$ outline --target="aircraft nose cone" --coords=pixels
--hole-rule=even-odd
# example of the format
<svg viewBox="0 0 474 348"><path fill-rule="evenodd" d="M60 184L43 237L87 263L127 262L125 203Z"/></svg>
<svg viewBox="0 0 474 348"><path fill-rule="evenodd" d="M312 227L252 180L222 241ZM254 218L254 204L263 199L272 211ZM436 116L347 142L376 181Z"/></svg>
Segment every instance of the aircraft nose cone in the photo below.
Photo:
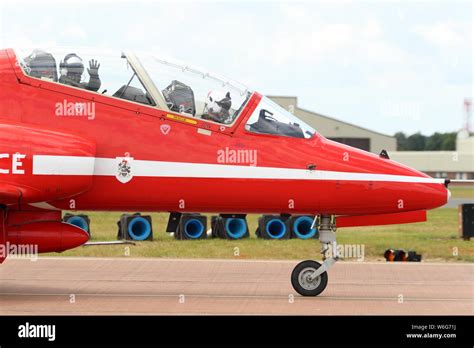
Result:
<svg viewBox="0 0 474 348"><path fill-rule="evenodd" d="M399 163L391 161L381 160L379 163L386 166L386 171L398 176L417 179L425 180L428 182L419 182L407 183L402 190L406 197L405 202L413 209L425 210L428 209L434 209L445 205L449 200L451 193L447 189L444 182L444 179L435 179L422 172Z"/></svg>
<svg viewBox="0 0 474 348"><path fill-rule="evenodd" d="M451 193L444 185L440 184L434 185L428 185L424 189L419 191L420 197L424 197L426 201L426 209L432 209L440 207L446 205L451 195Z"/></svg>
<svg viewBox="0 0 474 348"><path fill-rule="evenodd" d="M70 226L73 227L67 230L68 231L63 232L62 239L62 246L65 250L74 248L82 245L86 243L89 239L89 234L84 230L80 228L75 226Z"/></svg>

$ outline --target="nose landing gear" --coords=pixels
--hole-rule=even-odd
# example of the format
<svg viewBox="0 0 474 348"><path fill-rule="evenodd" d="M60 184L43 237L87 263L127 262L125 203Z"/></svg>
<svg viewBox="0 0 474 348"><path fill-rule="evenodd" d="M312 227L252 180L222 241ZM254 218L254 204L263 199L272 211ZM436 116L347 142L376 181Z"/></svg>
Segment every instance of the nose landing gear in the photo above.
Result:
<svg viewBox="0 0 474 348"><path fill-rule="evenodd" d="M291 277L291 282L293 287L297 293L303 296L316 296L323 292L327 286L328 280L327 270L338 261L336 236L335 234L336 228L335 217L328 215L321 215L319 218L319 239L322 244L322 248L321 252L323 256L323 263L311 260L302 261L294 268ZM332 246L332 255L328 257L330 246Z"/></svg>

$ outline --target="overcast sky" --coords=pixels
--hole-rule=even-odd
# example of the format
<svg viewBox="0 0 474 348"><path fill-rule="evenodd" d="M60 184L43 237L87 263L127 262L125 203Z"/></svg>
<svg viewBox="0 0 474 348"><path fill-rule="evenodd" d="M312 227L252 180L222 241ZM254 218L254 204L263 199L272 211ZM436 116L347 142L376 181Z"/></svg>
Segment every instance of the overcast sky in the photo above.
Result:
<svg viewBox="0 0 474 348"><path fill-rule="evenodd" d="M419 131L425 134L458 130L463 126L463 98L473 98L473 5L471 1L363 1L259 2L163 1L154 3L147 1L43 1L0 1L0 47L31 46L84 46L139 50L165 54L228 76L265 94L297 96L301 107L384 133L393 134L398 131L413 133Z"/></svg>

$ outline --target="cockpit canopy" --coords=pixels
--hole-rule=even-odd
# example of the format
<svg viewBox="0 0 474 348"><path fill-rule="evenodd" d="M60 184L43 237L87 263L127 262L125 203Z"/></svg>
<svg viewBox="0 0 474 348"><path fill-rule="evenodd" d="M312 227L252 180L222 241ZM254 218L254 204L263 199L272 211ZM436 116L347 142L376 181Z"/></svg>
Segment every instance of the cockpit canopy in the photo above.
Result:
<svg viewBox="0 0 474 348"><path fill-rule="evenodd" d="M16 49L15 53L24 73L32 77L63 84L118 98L201 119L227 126L233 125L254 92L238 82L207 72L203 69L193 68L185 64L147 54L120 53L101 50L59 48L61 49ZM244 128L249 132L301 138L310 138L315 132L312 128L264 96Z"/></svg>
<svg viewBox="0 0 474 348"><path fill-rule="evenodd" d="M251 95L251 90L232 80L209 73L202 69L192 68L186 65L144 54L138 54L137 58L151 79L170 110L176 112L188 114L192 116L228 125L234 121Z"/></svg>

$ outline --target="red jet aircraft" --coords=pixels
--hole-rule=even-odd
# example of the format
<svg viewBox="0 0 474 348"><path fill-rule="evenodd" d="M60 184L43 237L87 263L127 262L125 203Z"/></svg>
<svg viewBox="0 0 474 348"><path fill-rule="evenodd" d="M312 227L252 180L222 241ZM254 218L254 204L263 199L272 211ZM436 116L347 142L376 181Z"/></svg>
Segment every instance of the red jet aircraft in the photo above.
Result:
<svg viewBox="0 0 474 348"><path fill-rule="evenodd" d="M88 240L88 234L80 228L61 221L62 210L101 211L146 211L167 212L303 214L315 216L313 226L318 227L324 262L304 261L295 267L291 278L295 291L305 296L319 295L327 285L327 270L337 259L337 253L326 258L329 248L337 249L335 227L391 224L426 221L426 210L443 206L448 200L447 180L432 178L416 170L390 160L386 152L376 155L326 139L310 126L264 96L233 81L183 64L145 54L70 50L22 50L6 49L0 51L0 187L1 219L0 244L4 251L0 263L7 255L8 246L37 245L40 252L59 252L82 245Z"/></svg>

